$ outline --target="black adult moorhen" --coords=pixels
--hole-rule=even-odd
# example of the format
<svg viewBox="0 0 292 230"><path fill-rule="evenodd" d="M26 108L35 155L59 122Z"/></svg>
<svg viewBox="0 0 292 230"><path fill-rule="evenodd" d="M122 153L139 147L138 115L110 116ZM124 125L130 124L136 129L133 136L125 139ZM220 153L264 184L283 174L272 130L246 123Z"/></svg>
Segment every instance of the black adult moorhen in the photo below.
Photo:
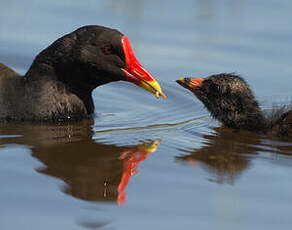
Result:
<svg viewBox="0 0 292 230"><path fill-rule="evenodd" d="M84 26L71 33L64 36L57 40L39 54L38 54L25 76L20 76L3 64L0 64L0 121L21 121L25 120L36 121L50 121L79 120L86 117L94 112L94 106L92 96L92 92L96 87L110 82L122 80L131 82L153 93L158 97L161 95L165 98L158 83L144 67L139 63L134 54L129 41L125 35L116 30L100 26Z"/></svg>
<svg viewBox="0 0 292 230"><path fill-rule="evenodd" d="M231 74L222 73L222 74L213 75L206 78L181 78L177 80L177 83L194 93L197 98L202 102L214 118L218 120L228 127L236 129L242 129L284 138L288 138L292 137L292 109L287 107L281 109L276 111L269 117L265 117L248 84L241 77Z"/></svg>

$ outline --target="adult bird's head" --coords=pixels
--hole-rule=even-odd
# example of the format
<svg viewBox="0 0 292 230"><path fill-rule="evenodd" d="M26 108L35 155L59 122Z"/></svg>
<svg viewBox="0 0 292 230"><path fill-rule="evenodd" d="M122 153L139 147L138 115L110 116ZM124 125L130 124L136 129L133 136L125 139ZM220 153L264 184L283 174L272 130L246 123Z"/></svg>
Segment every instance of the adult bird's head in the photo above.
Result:
<svg viewBox="0 0 292 230"><path fill-rule="evenodd" d="M158 83L155 79L138 61L135 56L128 39L125 35L116 30L100 26L84 26L71 33L60 38L39 54L34 61L30 69L26 75L29 78L34 78L33 76L51 75L58 80L66 84L71 91L78 93L82 92L83 94L90 93L95 88L100 85L119 80L128 81L133 83L144 89L153 93L157 96L161 95L165 97Z"/></svg>

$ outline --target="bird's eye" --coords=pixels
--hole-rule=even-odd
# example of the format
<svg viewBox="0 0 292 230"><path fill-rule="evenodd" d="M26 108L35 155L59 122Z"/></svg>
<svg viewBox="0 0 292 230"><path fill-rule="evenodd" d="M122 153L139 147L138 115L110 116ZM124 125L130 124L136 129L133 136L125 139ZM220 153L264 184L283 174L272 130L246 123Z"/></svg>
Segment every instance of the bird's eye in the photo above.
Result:
<svg viewBox="0 0 292 230"><path fill-rule="evenodd" d="M103 47L103 51L105 55L109 55L113 53L113 49L112 45L107 45Z"/></svg>
<svg viewBox="0 0 292 230"><path fill-rule="evenodd" d="M219 92L219 86L216 84L211 84L209 87L210 92L212 92L214 94L218 94Z"/></svg>

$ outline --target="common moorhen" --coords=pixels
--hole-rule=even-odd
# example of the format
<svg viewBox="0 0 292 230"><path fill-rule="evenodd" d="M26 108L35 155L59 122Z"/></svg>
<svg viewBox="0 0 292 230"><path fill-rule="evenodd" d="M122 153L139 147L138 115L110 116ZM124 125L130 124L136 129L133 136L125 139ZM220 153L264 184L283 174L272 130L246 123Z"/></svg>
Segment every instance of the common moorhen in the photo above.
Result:
<svg viewBox="0 0 292 230"><path fill-rule="evenodd" d="M233 74L222 73L210 76L204 79L202 78L181 78L177 80L177 83L194 93L197 98L201 101L214 118L218 120L228 127L236 129L242 129L260 133L264 133L269 135L286 138L292 137L292 109L287 106L277 110L270 116L265 116L259 106L259 104L255 98L249 86L244 79Z"/></svg>
<svg viewBox="0 0 292 230"><path fill-rule="evenodd" d="M84 26L58 39L40 53L36 57L28 71L23 77L19 75L4 65L0 63L0 121L21 121L25 120L36 121L51 121L78 120L87 117L94 112L94 105L92 97L92 91L99 86L111 82L121 80L131 82L153 93L158 97L161 95L165 98L157 81L151 75L138 61L135 56L128 39L125 35L116 30L100 26Z"/></svg>

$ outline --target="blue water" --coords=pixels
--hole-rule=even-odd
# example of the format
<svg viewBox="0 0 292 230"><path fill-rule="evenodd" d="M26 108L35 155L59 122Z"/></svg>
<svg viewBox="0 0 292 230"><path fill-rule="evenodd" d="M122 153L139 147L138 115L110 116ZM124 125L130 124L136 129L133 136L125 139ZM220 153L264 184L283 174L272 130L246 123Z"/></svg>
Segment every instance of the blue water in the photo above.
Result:
<svg viewBox="0 0 292 230"><path fill-rule="evenodd" d="M117 1L57 1L11 0L1 2L0 15L0 61L22 74L28 69L35 55L59 37L87 24L97 24L115 28L127 35L131 42L138 60L156 77L168 98L156 100L154 96L126 82L112 83L98 88L93 92L96 109L94 121L59 125L0 124L0 229L195 229L291 229L291 204L292 142L274 140L247 132L241 132L220 128L220 124L212 119L202 105L192 94L176 84L175 80L180 77L204 77L214 73L235 72L245 78L250 85L264 110L268 113L273 106L291 103L292 95L292 58L291 1L234 0L158 1L131 0Z"/></svg>

